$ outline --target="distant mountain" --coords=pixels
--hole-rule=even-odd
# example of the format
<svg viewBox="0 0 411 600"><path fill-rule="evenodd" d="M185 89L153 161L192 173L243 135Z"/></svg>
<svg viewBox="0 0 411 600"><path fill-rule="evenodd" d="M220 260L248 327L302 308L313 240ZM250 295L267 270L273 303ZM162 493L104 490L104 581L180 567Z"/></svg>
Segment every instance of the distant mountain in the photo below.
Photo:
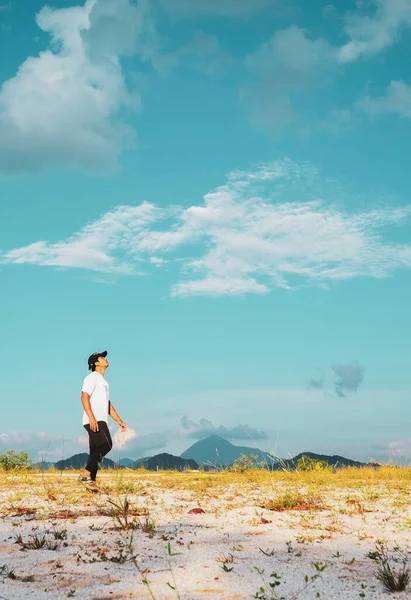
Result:
<svg viewBox="0 0 411 600"><path fill-rule="evenodd" d="M88 457L88 453L81 453L73 456L67 459L61 460L55 463L54 467L58 470L66 470L73 469L77 470L85 467L87 463ZM102 468L115 468L115 463L110 459L104 458L100 466Z"/></svg>
<svg viewBox="0 0 411 600"><path fill-rule="evenodd" d="M152 457L138 462L139 466L143 466L148 470L152 471L161 470L177 470L181 471L185 469L191 469L196 470L199 468L197 463L193 460L188 459L188 460L165 453L163 453Z"/></svg>
<svg viewBox="0 0 411 600"><path fill-rule="evenodd" d="M134 469L138 469L141 464L146 462L153 457L149 456L151 457L146 457L140 458L134 461L133 466Z"/></svg>
<svg viewBox="0 0 411 600"><path fill-rule="evenodd" d="M121 458L119 462L119 464L121 467L130 468L134 468L134 460L127 458Z"/></svg>
<svg viewBox="0 0 411 600"><path fill-rule="evenodd" d="M336 468L349 467L375 466L349 459L338 455L330 456L307 452L301 453L290 459L279 459L271 455L256 448L243 447L234 445L219 436L214 435L197 442L180 455L182 458L195 460L200 465L206 468L211 465L219 467L228 466L232 465L242 454L249 456L252 454L257 455L258 462L263 462L270 470L294 470L299 459L303 456L327 462L327 464Z"/></svg>
<svg viewBox="0 0 411 600"><path fill-rule="evenodd" d="M257 461L266 463L270 466L278 460L267 453L255 448L236 446L217 435L212 435L195 443L179 456L185 459L193 459L200 465L213 465L221 467L231 465L243 454L249 456L253 454L257 456Z"/></svg>
<svg viewBox="0 0 411 600"><path fill-rule="evenodd" d="M295 469L298 461L300 459L304 456L320 461L325 461L330 466L337 468L349 467L353 467L376 466L352 460L338 455L331 456L318 454L310 452L304 452L299 454L291 459L282 459L274 466L274 470L291 470Z"/></svg>

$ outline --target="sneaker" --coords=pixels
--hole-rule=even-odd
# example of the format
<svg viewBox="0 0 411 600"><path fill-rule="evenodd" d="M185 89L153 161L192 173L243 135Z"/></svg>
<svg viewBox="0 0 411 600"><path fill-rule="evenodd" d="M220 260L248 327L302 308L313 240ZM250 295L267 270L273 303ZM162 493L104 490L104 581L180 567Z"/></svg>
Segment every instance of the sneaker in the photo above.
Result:
<svg viewBox="0 0 411 600"><path fill-rule="evenodd" d="M95 481L94 481L87 477L80 475L78 479L80 483L82 483L86 489L95 493L99 491Z"/></svg>

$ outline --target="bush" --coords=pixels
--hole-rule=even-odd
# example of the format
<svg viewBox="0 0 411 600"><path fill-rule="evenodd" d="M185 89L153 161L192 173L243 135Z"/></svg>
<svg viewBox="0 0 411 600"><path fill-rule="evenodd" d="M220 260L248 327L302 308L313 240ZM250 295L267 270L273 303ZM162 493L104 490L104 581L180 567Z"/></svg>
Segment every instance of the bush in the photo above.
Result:
<svg viewBox="0 0 411 600"><path fill-rule="evenodd" d="M329 471L333 469L326 461L313 458L309 457L310 456L303 455L297 462L296 466L296 470L305 472L310 471Z"/></svg>
<svg viewBox="0 0 411 600"><path fill-rule="evenodd" d="M264 462L258 460L258 456L255 454L246 455L242 453L239 458L235 460L231 468L232 472L240 473L252 469L262 468L264 466Z"/></svg>
<svg viewBox="0 0 411 600"><path fill-rule="evenodd" d="M28 458L28 454L25 452L21 452L18 454L13 450L9 450L4 454L0 455L0 469L5 471L20 470L26 470L32 467L32 462Z"/></svg>

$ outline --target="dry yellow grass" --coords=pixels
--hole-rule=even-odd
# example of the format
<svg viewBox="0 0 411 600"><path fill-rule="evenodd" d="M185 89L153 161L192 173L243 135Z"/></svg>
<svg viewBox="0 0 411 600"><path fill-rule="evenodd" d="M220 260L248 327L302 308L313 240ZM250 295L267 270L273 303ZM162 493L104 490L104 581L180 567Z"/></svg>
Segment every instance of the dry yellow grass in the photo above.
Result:
<svg viewBox="0 0 411 600"><path fill-rule="evenodd" d="M334 578L328 585L328 594L350 571L372 584L372 565L365 556L378 538L386 538L391 544L400 539L407 546L411 519L409 496L411 485L411 468L381 467L330 471L271 472L256 469L243 472L162 471L158 472L123 470L101 471L98 477L101 494L93 495L80 485L75 471L56 471L0 472L0 518L4 519L3 562L25 578L26 563L21 561L22 554L13 541L13 535L22 534L21 545L27 545L33 535L55 526L68 531L68 549L59 550L69 562L60 572L71 576L68 567L75 570L86 564L103 578L103 565L110 564L112 583L116 578L115 561L127 560L127 545L121 536L127 534L131 545L133 535L135 548L146 547L142 555L142 572L147 568L158 586L168 564L161 556L170 539L177 554L173 561L194 561L192 571L206 578L197 584L202 589L220 577L219 570L211 577L215 557L228 557L234 551L239 560L217 564L227 579L221 598L228 598L234 578L242 590L240 571L250 577L255 561L269 568L270 553L275 543L275 557L291 582L292 562L298 564L295 573L311 568L319 553L323 560L334 565ZM122 506L127 498L130 502L126 520L114 516L115 505ZM195 506L205 510L196 517L189 514ZM347 599L358 597L359 585L349 593ZM28 550L32 561L44 551ZM47 555L43 555L42 569L48 569ZM121 584L111 583L114 595ZM210 579L203 570L206 565L210 570ZM81 593L79 583L76 595Z"/></svg>

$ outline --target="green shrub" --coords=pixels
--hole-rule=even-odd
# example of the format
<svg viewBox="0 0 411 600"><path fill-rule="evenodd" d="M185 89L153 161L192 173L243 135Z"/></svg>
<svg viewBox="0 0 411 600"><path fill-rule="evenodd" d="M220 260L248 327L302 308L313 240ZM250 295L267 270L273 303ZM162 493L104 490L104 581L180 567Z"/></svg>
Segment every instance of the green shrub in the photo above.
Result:
<svg viewBox="0 0 411 600"><path fill-rule="evenodd" d="M32 467L32 461L28 459L28 454L25 452L21 452L18 454L13 450L9 450L4 454L0 455L0 470L8 471L17 470L26 470Z"/></svg>
<svg viewBox="0 0 411 600"><path fill-rule="evenodd" d="M326 461L317 459L304 455L297 461L296 470L305 472L310 471L328 471L333 469Z"/></svg>
<svg viewBox="0 0 411 600"><path fill-rule="evenodd" d="M264 466L264 462L258 460L258 456L255 454L246 455L242 453L239 458L235 460L230 471L238 473L246 471L252 469L262 468Z"/></svg>

